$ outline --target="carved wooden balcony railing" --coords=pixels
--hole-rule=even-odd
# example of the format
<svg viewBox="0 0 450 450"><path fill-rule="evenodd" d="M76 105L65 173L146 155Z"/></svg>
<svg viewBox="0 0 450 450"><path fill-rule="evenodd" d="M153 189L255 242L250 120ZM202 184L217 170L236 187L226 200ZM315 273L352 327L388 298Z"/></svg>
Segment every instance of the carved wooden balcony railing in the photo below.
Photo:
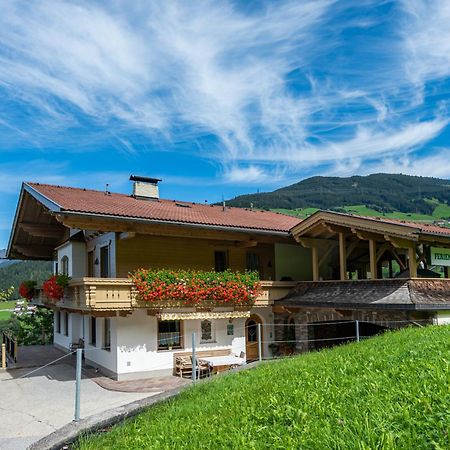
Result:
<svg viewBox="0 0 450 450"><path fill-rule="evenodd" d="M42 304L49 305L54 305L72 310L89 311L127 311L138 308L154 309L157 308L164 309L164 303L156 304L150 304L139 299L134 285L131 280L124 278L83 278L70 280L65 296L61 301L55 303L47 299L41 291L38 301ZM283 297L296 285L296 282L266 281L260 281L261 285L262 291L254 303L254 307L263 307L272 305L274 301ZM241 305L238 309L242 309Z"/></svg>

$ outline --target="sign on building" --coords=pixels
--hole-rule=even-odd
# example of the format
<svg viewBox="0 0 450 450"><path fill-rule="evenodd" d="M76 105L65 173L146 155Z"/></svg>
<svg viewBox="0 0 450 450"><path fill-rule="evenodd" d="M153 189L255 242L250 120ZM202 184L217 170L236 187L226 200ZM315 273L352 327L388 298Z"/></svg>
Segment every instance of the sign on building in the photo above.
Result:
<svg viewBox="0 0 450 450"><path fill-rule="evenodd" d="M431 250L431 265L450 266L450 248L444 248L432 247Z"/></svg>

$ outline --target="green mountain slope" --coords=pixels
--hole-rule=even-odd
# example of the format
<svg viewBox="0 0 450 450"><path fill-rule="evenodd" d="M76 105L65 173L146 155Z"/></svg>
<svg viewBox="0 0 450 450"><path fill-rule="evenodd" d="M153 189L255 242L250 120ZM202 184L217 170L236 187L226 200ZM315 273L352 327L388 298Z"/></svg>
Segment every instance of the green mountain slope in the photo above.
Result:
<svg viewBox="0 0 450 450"><path fill-rule="evenodd" d="M388 213L397 212L432 216L439 207L440 217L449 217L450 193L450 181L436 178L389 174L373 174L366 176L354 176L345 178L333 177L313 177L292 185L271 192L245 195L239 196L226 202L229 206L248 207L252 204L255 208L276 209L302 209L306 208L329 209L341 209L346 206L359 207L364 206L374 211Z"/></svg>

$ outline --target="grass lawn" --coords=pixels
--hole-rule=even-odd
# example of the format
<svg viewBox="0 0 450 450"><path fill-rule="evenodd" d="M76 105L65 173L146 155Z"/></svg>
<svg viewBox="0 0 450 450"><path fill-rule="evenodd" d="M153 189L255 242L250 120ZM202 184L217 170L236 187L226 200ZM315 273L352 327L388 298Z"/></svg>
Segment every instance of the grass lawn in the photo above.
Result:
<svg viewBox="0 0 450 450"><path fill-rule="evenodd" d="M179 397L151 409L101 435L86 437L76 445L79 450L96 449L388 449L450 449L450 327L430 327L420 329L407 329L382 335L365 341L262 365L258 368L220 377L209 383L199 384L183 392Z"/></svg>
<svg viewBox="0 0 450 450"><path fill-rule="evenodd" d="M11 316L12 313L9 311L1 311L0 309L0 321L4 321L8 320Z"/></svg>
<svg viewBox="0 0 450 450"><path fill-rule="evenodd" d="M0 302L0 311L7 309L14 309L16 305L16 301L6 301L4 302Z"/></svg>
<svg viewBox="0 0 450 450"><path fill-rule="evenodd" d="M16 301L8 301L6 302L0 302L0 322L5 322L8 321L11 316L11 311L5 311L7 310L14 309L15 305L16 305ZM0 323L0 330L4 328L4 325L3 328L1 323Z"/></svg>

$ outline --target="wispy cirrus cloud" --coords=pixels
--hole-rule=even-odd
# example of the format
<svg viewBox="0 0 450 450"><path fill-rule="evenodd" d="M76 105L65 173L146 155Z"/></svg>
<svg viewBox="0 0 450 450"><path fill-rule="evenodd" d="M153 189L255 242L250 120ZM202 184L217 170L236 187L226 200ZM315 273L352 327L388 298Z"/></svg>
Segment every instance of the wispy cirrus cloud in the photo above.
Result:
<svg viewBox="0 0 450 450"><path fill-rule="evenodd" d="M0 141L0 149L11 149L11 140L45 151L63 145L77 149L88 141L91 151L97 142L107 142L114 151L135 158L142 150L142 145L164 147L171 151L189 152L199 158L212 160L223 183L259 184L321 170L324 164L336 168L351 159L357 164L389 156L393 161L416 157L418 149L432 142L446 129L448 118L446 101L425 103L424 90L427 82L450 75L448 21L450 9L445 1L424 2L417 0L396 3L365 0L358 3L321 0L266 2L248 4L202 0L195 2L157 2L17 1L0 0L0 90L5 100L0 106L0 125L5 132ZM178 142L189 143L181 149Z"/></svg>

